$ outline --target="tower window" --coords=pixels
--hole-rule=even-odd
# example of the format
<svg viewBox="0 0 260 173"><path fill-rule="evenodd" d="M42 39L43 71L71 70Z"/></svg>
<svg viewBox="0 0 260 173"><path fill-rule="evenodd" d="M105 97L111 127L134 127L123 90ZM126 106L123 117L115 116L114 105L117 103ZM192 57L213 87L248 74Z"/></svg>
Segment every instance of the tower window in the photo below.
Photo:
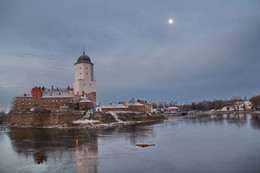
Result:
<svg viewBox="0 0 260 173"><path fill-rule="evenodd" d="M88 69L87 66L86 69Z"/></svg>
<svg viewBox="0 0 260 173"><path fill-rule="evenodd" d="M79 74L82 75L82 73Z"/></svg>
<svg viewBox="0 0 260 173"><path fill-rule="evenodd" d="M88 74L87 72L86 75Z"/></svg>

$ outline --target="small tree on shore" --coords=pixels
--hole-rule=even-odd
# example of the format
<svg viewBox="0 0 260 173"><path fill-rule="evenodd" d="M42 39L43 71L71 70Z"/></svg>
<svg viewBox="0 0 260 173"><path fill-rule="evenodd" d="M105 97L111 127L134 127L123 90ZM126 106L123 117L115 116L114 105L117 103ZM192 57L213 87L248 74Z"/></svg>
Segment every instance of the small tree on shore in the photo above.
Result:
<svg viewBox="0 0 260 173"><path fill-rule="evenodd" d="M251 97L250 100L252 103L254 108L256 109L260 108L260 95L258 95Z"/></svg>
<svg viewBox="0 0 260 173"><path fill-rule="evenodd" d="M11 102L10 112L15 112L16 110L16 106L17 102L16 104L16 98L13 98Z"/></svg>
<svg viewBox="0 0 260 173"><path fill-rule="evenodd" d="M6 115L7 114L3 111L1 111L0 114L0 123L3 121Z"/></svg>

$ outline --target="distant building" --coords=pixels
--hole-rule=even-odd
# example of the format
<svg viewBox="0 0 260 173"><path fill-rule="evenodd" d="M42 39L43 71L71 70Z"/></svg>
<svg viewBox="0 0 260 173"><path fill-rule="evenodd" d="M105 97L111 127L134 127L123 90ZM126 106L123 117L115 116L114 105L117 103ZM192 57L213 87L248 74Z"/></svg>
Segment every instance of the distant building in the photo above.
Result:
<svg viewBox="0 0 260 173"><path fill-rule="evenodd" d="M69 87L65 89L54 88L48 89L44 87L33 87L30 94L25 94L22 96L16 97L15 106L17 111L22 111L31 110L35 108L39 108L49 110L54 110L62 108L65 108L81 110L86 110L95 107L96 101L96 82L94 79L94 73L93 64L88 56L84 53L78 58L76 63L74 64L75 70L74 88Z"/></svg>
<svg viewBox="0 0 260 173"><path fill-rule="evenodd" d="M169 107L164 109L166 110L164 111L169 112L175 112L180 110L179 107Z"/></svg>
<svg viewBox="0 0 260 173"><path fill-rule="evenodd" d="M120 104L112 103L114 104L102 105L99 106L95 109L98 111L105 111L103 112L112 111L128 111L128 106L125 104Z"/></svg>
<svg viewBox="0 0 260 173"><path fill-rule="evenodd" d="M106 105L101 105L96 108L97 111L105 111L103 112L110 111L127 111L136 112L151 113L152 111L152 104L145 101L138 100L136 101L130 101L127 103L119 103L121 104L114 103Z"/></svg>
<svg viewBox="0 0 260 173"><path fill-rule="evenodd" d="M135 111L140 112L151 113L152 111L152 104L146 101L138 100L136 101L132 101L128 102L128 107L130 111Z"/></svg>
<svg viewBox="0 0 260 173"><path fill-rule="evenodd" d="M248 101L243 101L241 102L237 102L233 105L223 107L221 110L222 111L237 111L246 110L250 110L254 107L253 106L252 102Z"/></svg>

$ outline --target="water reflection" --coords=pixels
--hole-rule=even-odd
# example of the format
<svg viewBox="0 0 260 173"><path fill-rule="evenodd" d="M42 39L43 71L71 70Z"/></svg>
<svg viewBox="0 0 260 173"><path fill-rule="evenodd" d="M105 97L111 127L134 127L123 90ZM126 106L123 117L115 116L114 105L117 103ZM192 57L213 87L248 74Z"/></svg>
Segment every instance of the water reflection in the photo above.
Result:
<svg viewBox="0 0 260 173"><path fill-rule="evenodd" d="M248 117L247 114L226 114L225 116L224 114L225 119L226 119L228 124L233 125L239 128L245 126L248 122L249 115Z"/></svg>
<svg viewBox="0 0 260 173"><path fill-rule="evenodd" d="M100 130L96 133L98 133L98 138L103 141L107 141L119 139L124 139L126 143L127 142L128 142L134 146L138 143L154 137L154 125L164 123L164 121L158 121L156 122L149 122L140 124L136 124L124 126L114 127L108 128L104 130Z"/></svg>
<svg viewBox="0 0 260 173"><path fill-rule="evenodd" d="M46 129L13 129L7 134L12 142L13 150L17 152L20 157L26 157L29 161L33 159L35 164L45 164L46 167L50 167L52 169L58 166L62 166L68 162L69 164L65 166L73 166L70 168L74 173L76 168L77 172L81 172L96 173L98 164L98 149L97 136L96 132L91 131L79 130L68 130ZM76 161L73 163L67 161L72 159Z"/></svg>
<svg viewBox="0 0 260 173"><path fill-rule="evenodd" d="M40 152L35 152L33 156L34 158L35 163L40 164L44 162L42 161L47 161L47 158L42 151L38 151Z"/></svg>
<svg viewBox="0 0 260 173"><path fill-rule="evenodd" d="M256 129L260 130L260 114L253 114L252 117L251 126Z"/></svg>
<svg viewBox="0 0 260 173"><path fill-rule="evenodd" d="M239 128L243 127L247 125L251 125L254 129L260 129L260 114L250 114L246 113L240 114L236 113L238 114L224 114L212 115L192 116L187 116L182 118L178 118L178 120L184 120L184 123L188 125L189 124L198 124L205 125L213 123L217 125L222 125L226 123L229 125L234 126Z"/></svg>
<svg viewBox="0 0 260 173"><path fill-rule="evenodd" d="M1 136L5 135L9 137L12 150L18 155L18 159L25 159L27 165L41 165L43 166L38 168L43 170L39 172L45 172L46 169L51 172L62 171L57 168L71 172L81 172L94 173L98 172L98 139L110 142L116 139L123 139L135 146L135 144L146 139L153 137L153 125L156 123L148 123L146 124L141 124L133 125L96 130L78 130L80 129L74 130L45 129L23 128L14 128L9 130L9 132L1 133ZM29 172L34 172L34 170L29 170Z"/></svg>
<svg viewBox="0 0 260 173"><path fill-rule="evenodd" d="M106 172L172 172L175 168L177 172L189 172L194 169L194 172L209 172L216 169L214 172L223 172L223 170L230 170L236 172L236 168L241 164L254 166L259 164L259 158L257 154L259 144L260 116L248 114L223 114L215 116L205 115L199 117L171 117L167 120L159 122L132 125L95 130L88 130L84 129L80 130L36 129L11 129L8 131L0 132L0 144L6 151L0 150L0 172L85 172L89 173ZM141 149L135 146L136 143L146 143L156 143L156 147ZM234 161L241 157L241 163L235 163ZM210 166L205 168L203 163ZM190 167L186 167L188 162Z"/></svg>

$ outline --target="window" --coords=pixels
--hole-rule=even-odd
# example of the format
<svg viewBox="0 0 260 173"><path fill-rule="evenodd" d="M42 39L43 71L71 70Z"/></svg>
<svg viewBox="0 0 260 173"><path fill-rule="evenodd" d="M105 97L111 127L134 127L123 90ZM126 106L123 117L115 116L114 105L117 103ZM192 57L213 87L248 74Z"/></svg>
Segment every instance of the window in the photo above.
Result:
<svg viewBox="0 0 260 173"><path fill-rule="evenodd" d="M86 75L88 74L87 72Z"/></svg>
<svg viewBox="0 0 260 173"><path fill-rule="evenodd" d="M82 75L82 73L79 74Z"/></svg>

